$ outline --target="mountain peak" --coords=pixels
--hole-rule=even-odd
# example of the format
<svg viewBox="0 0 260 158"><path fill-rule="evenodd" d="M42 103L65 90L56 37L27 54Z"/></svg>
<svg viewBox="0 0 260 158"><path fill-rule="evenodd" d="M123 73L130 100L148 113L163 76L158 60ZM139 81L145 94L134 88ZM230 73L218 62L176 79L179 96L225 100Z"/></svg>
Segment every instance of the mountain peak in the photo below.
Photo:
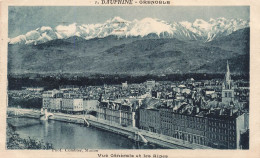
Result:
<svg viewBox="0 0 260 158"><path fill-rule="evenodd" d="M201 19L196 19L193 24L193 26L194 26L202 30L203 31L207 31L211 29L211 24Z"/></svg>
<svg viewBox="0 0 260 158"><path fill-rule="evenodd" d="M52 31L52 28L48 26L43 26L39 29L42 31Z"/></svg>
<svg viewBox="0 0 260 158"><path fill-rule="evenodd" d="M118 16L115 17L110 20L113 22L123 22L127 21Z"/></svg>
<svg viewBox="0 0 260 158"><path fill-rule="evenodd" d="M148 17L146 18L145 18L141 20L140 21L140 22L147 23L159 22L159 19L155 19Z"/></svg>
<svg viewBox="0 0 260 158"><path fill-rule="evenodd" d="M8 50L8 73L60 73L61 69L66 73L74 73L76 72L84 74L98 73L103 74L117 73L132 74L162 74L185 73L194 73L198 72L202 73L209 72L209 73L224 72L226 60L229 60L232 72L248 72L249 50L249 28L239 30L210 42L198 44L197 40L187 42L173 38L152 38L156 36L147 35L149 38L122 38L118 40L117 36L108 36L104 38L88 40L78 36L73 36L62 40L56 39L35 46L25 45L20 46L9 45ZM50 36L46 31L45 34L41 34L42 42ZM176 29L180 29L182 26L176 26ZM178 33L173 36L177 37Z"/></svg>
<svg viewBox="0 0 260 158"><path fill-rule="evenodd" d="M205 20L201 19L196 19L194 22L194 24L202 24L207 23Z"/></svg>
<svg viewBox="0 0 260 158"><path fill-rule="evenodd" d="M186 21L178 22L174 22L170 23L159 19L149 17L139 20L128 21L117 16L108 20L102 24L84 24L80 25L76 23L65 25L59 25L54 28L47 26L43 26L34 30L28 32L24 35L21 35L10 39L9 44L34 44L43 43L51 40L60 39L66 39L73 36L77 36L83 38L87 40L95 38L103 38L111 35L114 36L126 37L131 36L137 37L138 36L144 37L150 34L156 34L157 36L171 38L178 38L184 40L196 40L211 41L219 37L228 35L237 30L244 28L249 27L249 22L245 20L237 19L228 19L222 18L213 19L211 18L208 22L202 19L196 19L193 23Z"/></svg>

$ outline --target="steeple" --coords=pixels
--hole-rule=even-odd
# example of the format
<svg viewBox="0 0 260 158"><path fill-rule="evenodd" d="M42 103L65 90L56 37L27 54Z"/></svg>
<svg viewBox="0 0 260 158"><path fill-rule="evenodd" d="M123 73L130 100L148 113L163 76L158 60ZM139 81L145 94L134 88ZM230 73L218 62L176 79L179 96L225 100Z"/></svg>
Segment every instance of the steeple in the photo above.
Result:
<svg viewBox="0 0 260 158"><path fill-rule="evenodd" d="M227 65L226 78L226 82L229 81L231 81L231 78L230 73L228 59L227 61Z"/></svg>
<svg viewBox="0 0 260 158"><path fill-rule="evenodd" d="M225 79L223 84L223 88L226 89L231 89L231 77L230 73L229 64L227 60L227 66L226 70Z"/></svg>
<svg viewBox="0 0 260 158"><path fill-rule="evenodd" d="M230 104L233 100L234 102L234 90L231 78L229 66L229 64L227 60L227 65L226 72L224 80L222 87L222 102L226 104Z"/></svg>

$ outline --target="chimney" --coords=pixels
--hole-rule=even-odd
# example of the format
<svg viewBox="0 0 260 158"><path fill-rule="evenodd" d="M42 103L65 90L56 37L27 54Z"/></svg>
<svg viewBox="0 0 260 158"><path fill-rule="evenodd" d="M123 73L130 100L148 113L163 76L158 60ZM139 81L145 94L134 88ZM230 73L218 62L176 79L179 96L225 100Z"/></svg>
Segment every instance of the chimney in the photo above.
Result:
<svg viewBox="0 0 260 158"><path fill-rule="evenodd" d="M233 114L233 109L230 109L230 116L234 115Z"/></svg>
<svg viewBox="0 0 260 158"><path fill-rule="evenodd" d="M221 107L219 115L223 115L223 109Z"/></svg>
<svg viewBox="0 0 260 158"><path fill-rule="evenodd" d="M141 100L139 98L138 103L139 109L141 105Z"/></svg>
<svg viewBox="0 0 260 158"><path fill-rule="evenodd" d="M200 108L198 107L196 107L196 113L197 115L200 111Z"/></svg>
<svg viewBox="0 0 260 158"><path fill-rule="evenodd" d="M167 107L171 106L170 105L170 103L167 99Z"/></svg>

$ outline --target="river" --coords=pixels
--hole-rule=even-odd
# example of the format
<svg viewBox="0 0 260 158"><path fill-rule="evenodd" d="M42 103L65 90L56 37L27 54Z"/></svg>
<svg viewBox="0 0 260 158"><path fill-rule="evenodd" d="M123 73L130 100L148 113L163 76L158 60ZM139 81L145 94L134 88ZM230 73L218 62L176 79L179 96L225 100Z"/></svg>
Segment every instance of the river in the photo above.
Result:
<svg viewBox="0 0 260 158"><path fill-rule="evenodd" d="M147 145L139 142L135 142L123 136L113 133L105 131L92 127L86 127L82 125L51 120L47 121L42 121L38 119L24 118L10 118L6 121L16 127L16 131L22 138L26 138L30 137L37 140L41 140L45 142L51 143L55 149L160 149L164 148L153 144L149 144Z"/></svg>

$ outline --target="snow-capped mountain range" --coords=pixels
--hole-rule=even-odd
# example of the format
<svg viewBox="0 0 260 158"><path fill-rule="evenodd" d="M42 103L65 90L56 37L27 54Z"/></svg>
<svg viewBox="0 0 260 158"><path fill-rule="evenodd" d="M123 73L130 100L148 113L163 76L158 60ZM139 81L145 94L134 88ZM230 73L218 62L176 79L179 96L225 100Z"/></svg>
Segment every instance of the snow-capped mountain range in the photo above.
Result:
<svg viewBox="0 0 260 158"><path fill-rule="evenodd" d="M211 19L209 21L205 21L201 19L197 19L192 23L187 21L177 22L167 22L159 19L147 18L140 20L127 21L119 17L115 17L108 20L102 24L84 24L80 25L75 23L68 25L59 25L53 28L47 26L43 26L34 30L30 31L25 34L9 39L9 44L34 44L34 45L47 42L52 40L59 39L65 39L73 36L77 36L83 38L87 40L95 38L103 38L112 35L119 37L144 37L150 34L154 34L160 37L171 38L175 38L185 40L200 40L204 42L208 42L223 36L229 35L233 32L244 28L249 27L249 21L240 19L227 19L223 18Z"/></svg>

